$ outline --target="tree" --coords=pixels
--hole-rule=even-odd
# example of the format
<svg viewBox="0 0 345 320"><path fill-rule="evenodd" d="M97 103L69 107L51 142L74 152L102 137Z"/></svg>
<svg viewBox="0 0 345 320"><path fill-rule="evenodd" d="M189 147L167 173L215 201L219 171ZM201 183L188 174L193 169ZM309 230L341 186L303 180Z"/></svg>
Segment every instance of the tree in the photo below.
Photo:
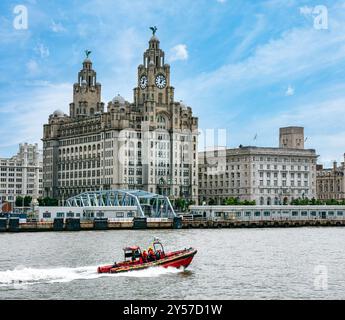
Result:
<svg viewBox="0 0 345 320"><path fill-rule="evenodd" d="M225 199L223 202L224 205L232 206L241 205L247 206L250 205L255 205L256 203L256 201L250 201L248 200L240 201L239 198L235 198L231 197L232 198Z"/></svg>
<svg viewBox="0 0 345 320"><path fill-rule="evenodd" d="M16 196L16 200L15 203L16 207L28 207L30 206L32 201L32 197L30 196L26 196L23 198L22 196L18 196L17 198Z"/></svg>
<svg viewBox="0 0 345 320"><path fill-rule="evenodd" d="M32 201L32 197L30 196L25 196L24 199L24 206L29 207L30 206Z"/></svg>
<svg viewBox="0 0 345 320"><path fill-rule="evenodd" d="M175 200L175 208L182 211L185 211L187 206L188 206L187 202L186 200L182 198L179 198Z"/></svg>
<svg viewBox="0 0 345 320"><path fill-rule="evenodd" d="M15 198L17 199L16 200L15 203L16 207L20 207L23 206L23 197L19 196Z"/></svg>
<svg viewBox="0 0 345 320"><path fill-rule="evenodd" d="M211 206L216 204L216 201L214 199L210 199L208 204L211 205Z"/></svg>
<svg viewBox="0 0 345 320"><path fill-rule="evenodd" d="M53 198L47 197L43 198L39 198L38 200L39 204L39 206L58 206L58 200Z"/></svg>

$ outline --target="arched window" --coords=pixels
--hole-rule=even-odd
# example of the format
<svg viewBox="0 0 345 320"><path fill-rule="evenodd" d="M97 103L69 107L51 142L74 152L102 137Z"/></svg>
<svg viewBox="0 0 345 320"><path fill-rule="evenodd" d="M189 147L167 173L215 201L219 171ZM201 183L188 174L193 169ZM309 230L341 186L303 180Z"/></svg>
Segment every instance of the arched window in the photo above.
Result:
<svg viewBox="0 0 345 320"><path fill-rule="evenodd" d="M157 127L160 129L167 129L167 127L166 118L163 116L162 115L158 115L156 120L157 122Z"/></svg>
<svg viewBox="0 0 345 320"><path fill-rule="evenodd" d="M260 199L260 205L264 205L264 198L262 196Z"/></svg>

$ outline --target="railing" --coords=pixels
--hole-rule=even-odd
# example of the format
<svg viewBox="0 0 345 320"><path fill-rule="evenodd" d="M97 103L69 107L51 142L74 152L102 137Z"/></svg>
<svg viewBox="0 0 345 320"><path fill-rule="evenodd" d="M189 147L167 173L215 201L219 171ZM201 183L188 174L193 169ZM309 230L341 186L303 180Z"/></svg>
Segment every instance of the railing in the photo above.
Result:
<svg viewBox="0 0 345 320"><path fill-rule="evenodd" d="M168 218L147 218L147 222L168 222L171 220Z"/></svg>
<svg viewBox="0 0 345 320"><path fill-rule="evenodd" d="M109 217L108 222L122 222L126 223L129 222L133 222L133 218L110 218Z"/></svg>
<svg viewBox="0 0 345 320"><path fill-rule="evenodd" d="M204 217L200 217L188 216L181 216L182 218L182 220L187 221L208 221L212 220L212 219Z"/></svg>

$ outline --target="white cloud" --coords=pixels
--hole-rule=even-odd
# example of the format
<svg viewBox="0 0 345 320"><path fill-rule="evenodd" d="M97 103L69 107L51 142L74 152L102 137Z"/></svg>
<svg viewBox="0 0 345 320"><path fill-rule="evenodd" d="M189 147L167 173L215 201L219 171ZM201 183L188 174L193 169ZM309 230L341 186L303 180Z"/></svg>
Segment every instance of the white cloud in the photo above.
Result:
<svg viewBox="0 0 345 320"><path fill-rule="evenodd" d="M187 46L184 44L178 44L170 50L169 61L183 60L187 60L188 58L188 53Z"/></svg>
<svg viewBox="0 0 345 320"><path fill-rule="evenodd" d="M26 66L29 73L33 75L38 73L39 71L39 67L36 61L35 60L31 60L27 62Z"/></svg>
<svg viewBox="0 0 345 320"><path fill-rule="evenodd" d="M6 105L0 105L0 114L5 113L8 120L5 131L0 129L0 150L5 152L8 147L17 145L19 143L26 141L30 143L39 143L41 147L41 141L43 133L43 124L47 123L49 115L53 113L56 109L60 109L68 114L69 104L72 98L71 93L72 84L66 83L50 84L43 81L41 86L37 83L38 87L33 87L29 95L26 90L25 93L19 93L13 97L12 101L7 102Z"/></svg>
<svg viewBox="0 0 345 320"><path fill-rule="evenodd" d="M298 103L295 107L267 118L263 117L252 119L253 123L249 122L247 127L251 129L245 134L250 138L253 131L258 130L263 141L270 141L272 138L272 133L277 132L280 127L295 125L305 127L305 134L308 139L305 147L315 149L319 157L319 163L328 164L334 159L342 160L343 154L345 151L345 131L339 118L344 116L345 97L337 97L320 101L314 101L308 104L302 102ZM332 96L332 91L329 91L329 95ZM256 123L260 123L259 127Z"/></svg>
<svg viewBox="0 0 345 320"><path fill-rule="evenodd" d="M228 0L217 0L218 3L224 3Z"/></svg>
<svg viewBox="0 0 345 320"><path fill-rule="evenodd" d="M295 89L290 85L289 85L285 93L286 96L293 96L295 93Z"/></svg>
<svg viewBox="0 0 345 320"><path fill-rule="evenodd" d="M283 33L277 38L268 40L267 42L257 47L251 56L239 62L227 64L209 72L204 72L192 78L184 80L178 84L180 88L179 92L184 96L189 96L189 101L193 104L201 107L207 93L214 92L228 92L228 99L231 99L232 94L238 95L254 88L258 89L267 86L292 79L304 78L307 74L311 77L318 77L320 73L327 69L338 65L344 61L345 49L344 16L333 16L331 23L333 27L325 32L313 28L312 26L304 28L296 28Z"/></svg>
<svg viewBox="0 0 345 320"><path fill-rule="evenodd" d="M49 57L50 53L49 48L44 45L45 44L39 43L35 48L35 52L39 54L41 58L45 58Z"/></svg>
<svg viewBox="0 0 345 320"><path fill-rule="evenodd" d="M54 19L53 21L52 19L51 25L50 27L53 32L57 33L66 31L66 30L61 23L55 23Z"/></svg>

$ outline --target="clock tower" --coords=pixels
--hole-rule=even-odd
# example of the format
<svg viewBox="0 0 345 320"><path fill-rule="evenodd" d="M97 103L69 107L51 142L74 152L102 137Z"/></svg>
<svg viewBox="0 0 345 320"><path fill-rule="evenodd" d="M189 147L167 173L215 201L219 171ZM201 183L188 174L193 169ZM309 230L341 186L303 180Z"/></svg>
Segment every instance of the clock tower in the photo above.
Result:
<svg viewBox="0 0 345 320"><path fill-rule="evenodd" d="M160 42L154 33L149 42L149 47L145 52L143 56L143 64L140 64L138 68L138 84L134 91L134 102L137 107L142 108L142 112L145 114L143 121L148 121L152 127L157 119L157 115L161 112L170 113L169 105L174 102L174 89L170 84L170 65L165 63L165 55L164 51L160 49Z"/></svg>
<svg viewBox="0 0 345 320"><path fill-rule="evenodd" d="M134 127L141 128L142 146L140 153L142 157L142 173L143 189L165 195L176 199L180 197L197 201L197 157L198 119L193 116L192 109L181 102L174 101L174 88L171 84L170 77L170 65L166 63L164 51L160 47L160 42L156 35L157 27L151 27L153 34L149 41L149 46L143 55L143 63L138 66L137 85L134 89L134 99L133 104L136 110L141 116L141 124Z"/></svg>

